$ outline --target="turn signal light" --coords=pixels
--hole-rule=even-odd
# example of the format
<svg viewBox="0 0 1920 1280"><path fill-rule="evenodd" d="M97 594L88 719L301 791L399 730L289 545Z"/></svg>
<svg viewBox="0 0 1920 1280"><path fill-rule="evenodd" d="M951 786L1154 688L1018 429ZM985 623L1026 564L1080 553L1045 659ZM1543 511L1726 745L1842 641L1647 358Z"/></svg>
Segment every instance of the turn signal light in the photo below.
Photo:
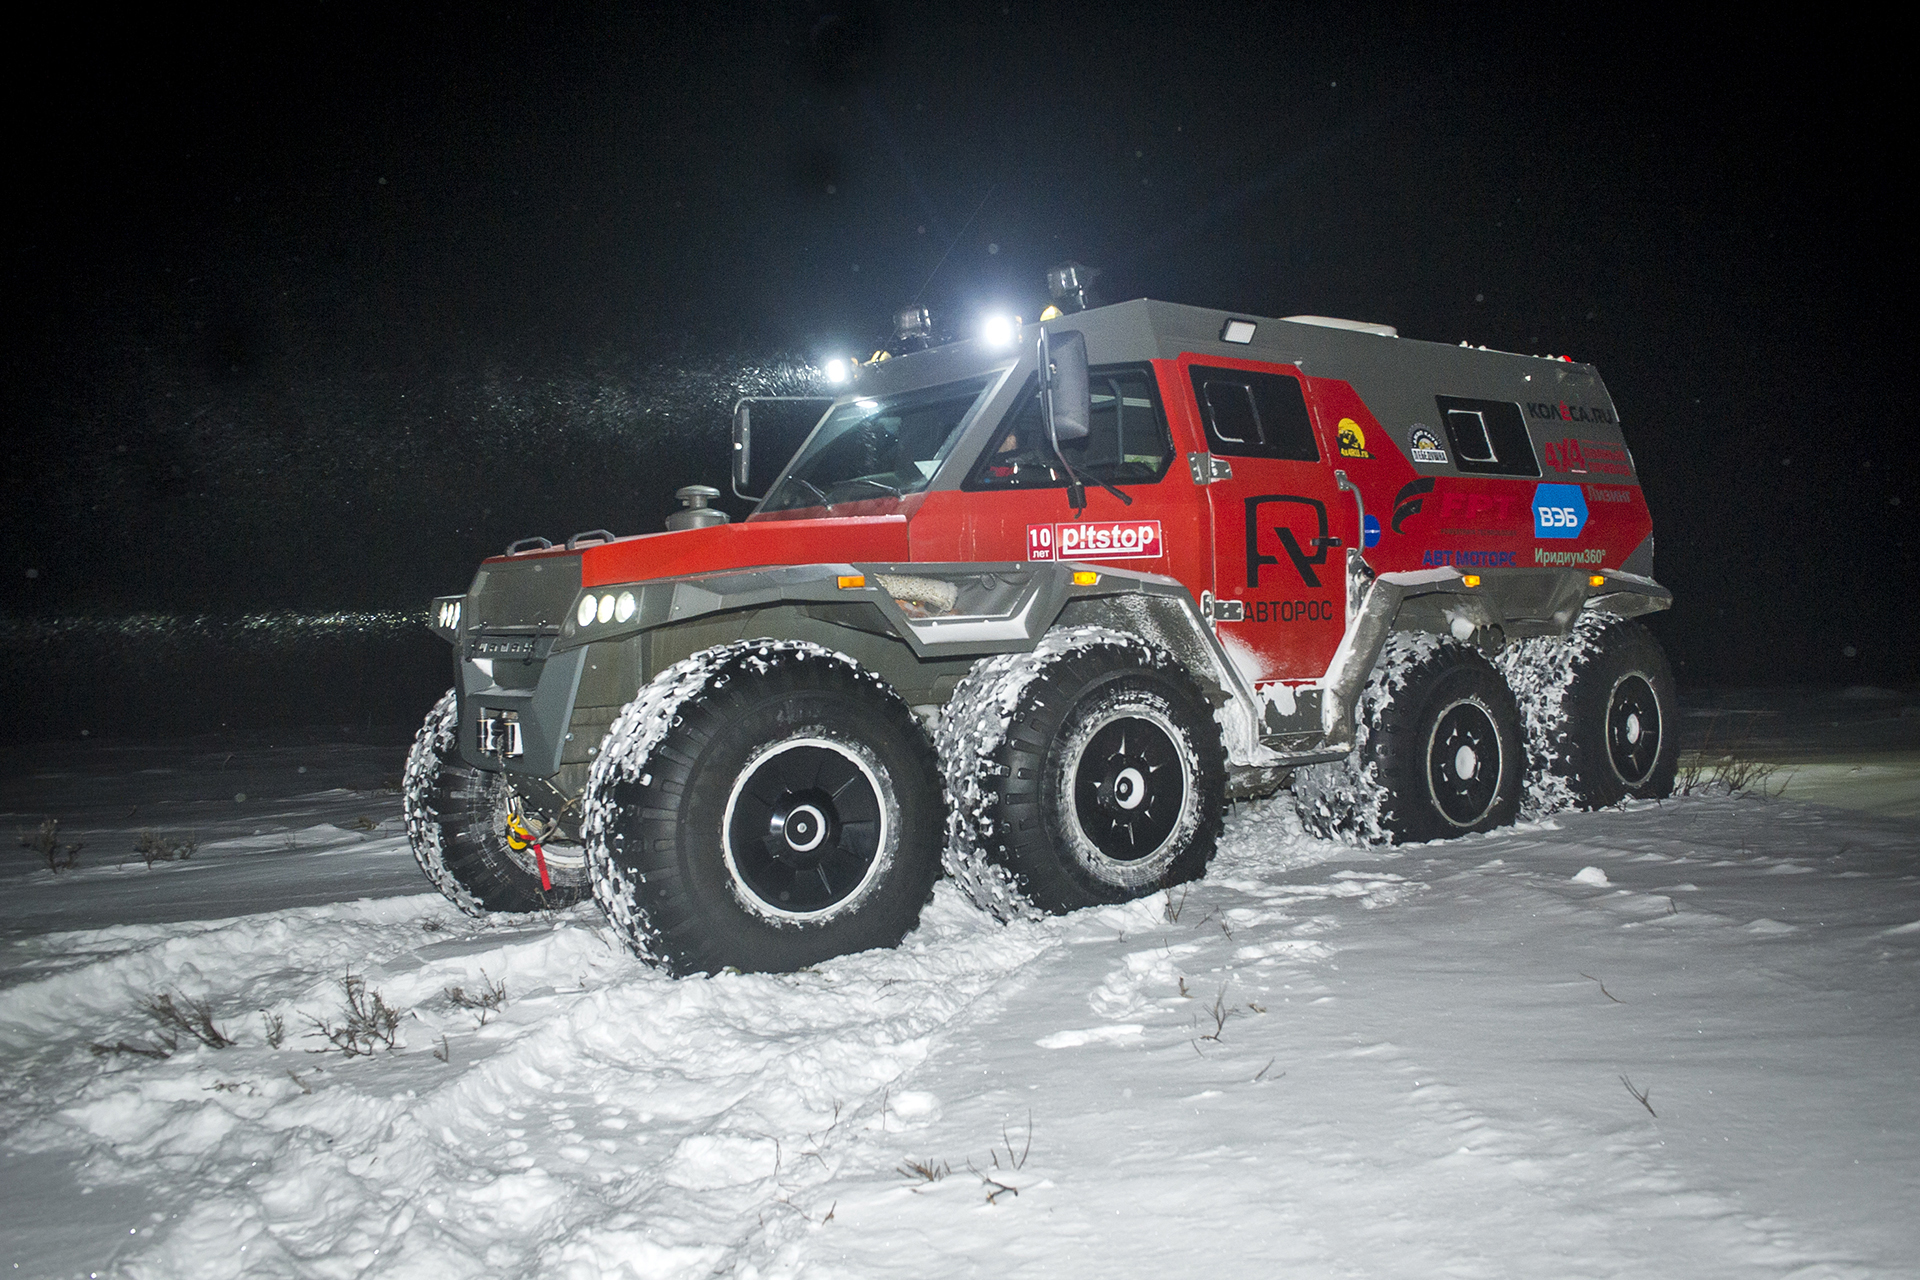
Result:
<svg viewBox="0 0 1920 1280"><path fill-rule="evenodd" d="M1604 586L1606 583L1605 575L1595 574L1589 576L1589 585L1596 588Z"/></svg>
<svg viewBox="0 0 1920 1280"><path fill-rule="evenodd" d="M1097 572L1089 571L1075 571L1072 575L1072 583L1077 586L1091 586L1098 584L1099 576Z"/></svg>
<svg viewBox="0 0 1920 1280"><path fill-rule="evenodd" d="M1472 574L1465 574L1463 578L1464 585L1469 588L1475 588L1479 586L1482 580L1480 575Z"/></svg>
<svg viewBox="0 0 1920 1280"><path fill-rule="evenodd" d="M852 575L838 575L837 584L840 589L854 589L866 587L866 580L864 575L854 574Z"/></svg>

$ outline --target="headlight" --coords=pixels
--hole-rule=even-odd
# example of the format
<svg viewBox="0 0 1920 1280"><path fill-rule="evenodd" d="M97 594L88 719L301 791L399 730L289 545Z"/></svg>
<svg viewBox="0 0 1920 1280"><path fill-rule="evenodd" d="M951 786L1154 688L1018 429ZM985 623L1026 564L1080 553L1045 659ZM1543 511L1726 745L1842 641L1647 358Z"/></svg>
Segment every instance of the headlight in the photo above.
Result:
<svg viewBox="0 0 1920 1280"><path fill-rule="evenodd" d="M575 619L578 627L584 629L596 623L604 625L614 621L625 623L631 620L638 611L638 599L632 590L623 590L616 595L612 592L597 595L592 593L583 594L576 608Z"/></svg>

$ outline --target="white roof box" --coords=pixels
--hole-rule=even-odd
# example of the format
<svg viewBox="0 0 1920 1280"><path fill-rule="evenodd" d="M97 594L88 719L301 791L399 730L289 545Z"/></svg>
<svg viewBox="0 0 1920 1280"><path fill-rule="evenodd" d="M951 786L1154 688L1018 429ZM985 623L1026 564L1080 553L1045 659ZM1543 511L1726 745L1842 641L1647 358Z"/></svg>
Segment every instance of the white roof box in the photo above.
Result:
<svg viewBox="0 0 1920 1280"><path fill-rule="evenodd" d="M1290 322L1315 325L1325 327L1373 334L1379 336L1398 337L1397 329L1393 326L1317 315L1295 315L1282 318Z"/></svg>

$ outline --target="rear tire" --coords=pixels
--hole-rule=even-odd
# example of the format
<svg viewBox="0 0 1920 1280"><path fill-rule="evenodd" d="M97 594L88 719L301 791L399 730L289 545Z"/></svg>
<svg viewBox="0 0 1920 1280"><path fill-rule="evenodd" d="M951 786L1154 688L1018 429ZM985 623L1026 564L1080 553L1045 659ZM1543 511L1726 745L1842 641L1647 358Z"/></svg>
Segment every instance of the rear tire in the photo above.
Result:
<svg viewBox="0 0 1920 1280"><path fill-rule="evenodd" d="M1050 914L1129 900L1202 875L1216 847L1224 810L1225 761L1211 706L1174 658L1130 636L1093 627L1051 633L1034 653L984 661L961 682L943 715L940 739L948 785L957 805L949 843L949 869L979 903L1003 918L1018 913L1019 898Z"/></svg>
<svg viewBox="0 0 1920 1280"><path fill-rule="evenodd" d="M589 779L585 823L594 892L615 928L637 953L676 972L793 971L834 956L897 944L916 925L935 878L944 811L930 744L905 704L883 682L841 655L799 642L756 640L710 649L671 667L641 691L613 725Z"/></svg>
<svg viewBox="0 0 1920 1280"><path fill-rule="evenodd" d="M508 776L503 772L478 770L462 761L457 749L458 712L454 692L449 690L429 713L409 753L404 776L404 809L410 843L419 865L436 888L469 915L565 908L583 900L589 892L584 851L575 845L545 850L551 890L542 890L537 863L530 850L515 850L507 840Z"/></svg>
<svg viewBox="0 0 1920 1280"><path fill-rule="evenodd" d="M1671 670L1660 644L1642 624L1603 614L1584 614L1564 639L1536 639L1513 646L1501 661L1524 713L1535 792L1543 796L1542 811L1569 803L1589 810L1631 799L1659 799L1671 794L1677 770L1677 706Z"/></svg>
<svg viewBox="0 0 1920 1280"><path fill-rule="evenodd" d="M1433 636L1392 636L1359 700L1357 747L1345 760L1301 769L1295 775L1296 804L1306 825L1321 835L1388 843L1413 843L1491 830L1513 823L1518 810L1524 763L1518 713L1512 694L1498 672L1474 650Z"/></svg>

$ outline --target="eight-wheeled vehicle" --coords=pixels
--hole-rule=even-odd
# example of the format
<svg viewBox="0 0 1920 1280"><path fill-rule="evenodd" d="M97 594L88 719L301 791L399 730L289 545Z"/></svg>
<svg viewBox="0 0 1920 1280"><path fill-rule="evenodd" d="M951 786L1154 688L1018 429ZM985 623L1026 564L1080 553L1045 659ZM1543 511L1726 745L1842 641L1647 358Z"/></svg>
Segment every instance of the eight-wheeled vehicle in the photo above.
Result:
<svg viewBox="0 0 1920 1280"><path fill-rule="evenodd" d="M830 956L899 942L943 872L995 913L1058 912L1136 897L1204 873L1229 799L1291 788L1304 820L1318 832L1393 843L1439 839L1509 824L1524 805L1599 805L1668 793L1675 773L1673 681L1657 641L1635 618L1669 604L1654 578L1652 523L1609 393L1589 365L1402 339L1389 327L1303 315L1279 320L1138 299L859 365L795 452L754 448L756 400L735 408L735 491L759 503L743 522L710 506L718 491L690 486L663 533L523 540L481 566L467 592L434 602L434 627L453 647L454 687L429 714L406 767L408 831L427 876L467 911L519 911L595 898L634 950L676 972L795 969Z"/></svg>

